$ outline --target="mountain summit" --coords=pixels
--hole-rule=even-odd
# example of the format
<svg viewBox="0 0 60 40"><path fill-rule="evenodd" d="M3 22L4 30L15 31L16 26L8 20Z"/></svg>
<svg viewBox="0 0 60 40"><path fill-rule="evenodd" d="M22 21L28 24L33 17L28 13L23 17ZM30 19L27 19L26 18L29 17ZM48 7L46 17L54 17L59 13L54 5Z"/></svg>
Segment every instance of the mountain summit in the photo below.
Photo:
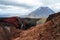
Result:
<svg viewBox="0 0 60 40"><path fill-rule="evenodd" d="M48 17L49 15L54 13L54 11L47 7L41 7L37 9L30 13L27 17L32 18L39 18Z"/></svg>

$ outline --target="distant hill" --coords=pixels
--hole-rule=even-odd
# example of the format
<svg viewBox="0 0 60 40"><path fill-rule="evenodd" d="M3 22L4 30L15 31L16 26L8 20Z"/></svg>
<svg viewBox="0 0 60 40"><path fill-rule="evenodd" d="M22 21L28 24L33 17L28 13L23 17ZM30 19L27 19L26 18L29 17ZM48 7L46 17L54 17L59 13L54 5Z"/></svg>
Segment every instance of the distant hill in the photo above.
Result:
<svg viewBox="0 0 60 40"><path fill-rule="evenodd" d="M27 17L32 18L40 18L49 17L47 16L54 13L54 11L47 7L41 7L37 9L30 13Z"/></svg>

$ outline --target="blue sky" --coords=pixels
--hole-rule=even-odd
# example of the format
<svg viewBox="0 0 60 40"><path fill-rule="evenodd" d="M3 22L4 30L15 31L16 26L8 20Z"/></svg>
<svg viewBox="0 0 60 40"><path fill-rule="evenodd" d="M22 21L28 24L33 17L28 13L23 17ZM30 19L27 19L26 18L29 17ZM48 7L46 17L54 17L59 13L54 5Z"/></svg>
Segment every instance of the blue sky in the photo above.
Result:
<svg viewBox="0 0 60 40"><path fill-rule="evenodd" d="M50 8L54 11L56 12L60 12L60 0L0 0L0 15L13 16L15 16L26 15L40 7L45 6L49 7Z"/></svg>

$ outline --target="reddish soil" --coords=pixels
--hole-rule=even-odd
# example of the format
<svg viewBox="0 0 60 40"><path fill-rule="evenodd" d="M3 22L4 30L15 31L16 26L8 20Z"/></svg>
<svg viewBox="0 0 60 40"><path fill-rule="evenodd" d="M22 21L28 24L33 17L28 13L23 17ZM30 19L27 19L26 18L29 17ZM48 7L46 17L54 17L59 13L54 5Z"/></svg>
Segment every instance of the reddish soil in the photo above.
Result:
<svg viewBox="0 0 60 40"><path fill-rule="evenodd" d="M12 40L60 40L60 15L53 17L51 20L43 24L38 25L34 27L24 31L24 30L20 33L20 37L18 37L15 39ZM60 13L56 13L59 14L60 14ZM49 17L50 17L50 16L49 15Z"/></svg>

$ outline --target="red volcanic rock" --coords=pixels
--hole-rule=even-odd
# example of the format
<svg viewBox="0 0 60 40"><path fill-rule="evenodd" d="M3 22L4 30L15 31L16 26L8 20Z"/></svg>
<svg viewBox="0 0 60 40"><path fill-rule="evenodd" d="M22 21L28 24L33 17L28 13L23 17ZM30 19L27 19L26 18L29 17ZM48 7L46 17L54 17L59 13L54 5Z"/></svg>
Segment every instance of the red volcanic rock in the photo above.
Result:
<svg viewBox="0 0 60 40"><path fill-rule="evenodd" d="M4 18L4 20L2 21L12 24L17 27L19 26L19 23L17 17L13 17L9 18Z"/></svg>

